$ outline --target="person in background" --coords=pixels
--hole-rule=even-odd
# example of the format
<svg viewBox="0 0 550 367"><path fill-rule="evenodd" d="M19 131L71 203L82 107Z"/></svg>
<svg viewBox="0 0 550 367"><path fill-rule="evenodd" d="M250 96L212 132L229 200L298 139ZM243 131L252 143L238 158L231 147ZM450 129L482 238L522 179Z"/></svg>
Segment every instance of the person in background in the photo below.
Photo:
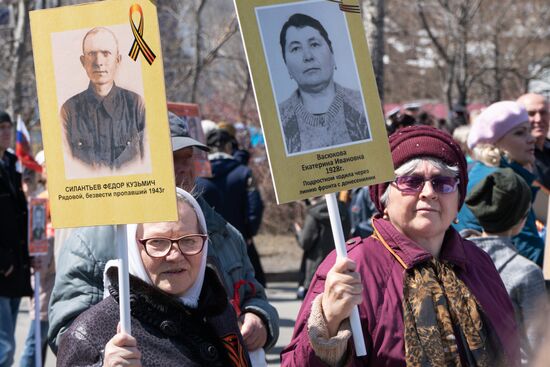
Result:
<svg viewBox="0 0 550 367"><path fill-rule="evenodd" d="M42 343L40 350L42 354L42 364L46 359L46 354L48 343L48 307L55 279L54 239L54 230L51 223L48 204L46 214L48 218L46 228L46 236L48 240L48 251L47 255L35 257L37 261L37 267L34 271L40 271L40 340ZM21 356L20 367L34 367L36 348L35 344L34 305L35 300L33 296L29 300L29 314L33 322L30 325L22 355ZM38 181L37 190L33 196L43 199L49 199L48 192L46 188L47 179L46 166L44 156L44 150L37 153L35 158L36 162L42 166L42 171ZM31 279L33 288L34 288L34 275Z"/></svg>
<svg viewBox="0 0 550 367"><path fill-rule="evenodd" d="M222 200L218 203L209 202L220 215L237 229L243 236L247 244L248 255L254 268L256 278L264 287L266 283L265 276L253 239L260 227L263 213L263 202L251 170L233 157L236 141L226 129L214 129L207 136L207 144L211 151L208 157L212 170L212 177L206 178L197 178L196 183L198 192L202 193L207 201L214 196L213 193L220 192Z"/></svg>
<svg viewBox="0 0 550 367"><path fill-rule="evenodd" d="M541 269L534 263L519 254L512 241L511 237L518 234L523 227L531 205L531 191L529 185L511 169L505 168L494 172L484 178L468 193L465 203L479 221L483 229L483 233L467 238L490 255L503 281L512 301L520 335L520 345L522 365L530 366L544 336L544 323L540 319L541 314L545 316L549 310L544 278Z"/></svg>
<svg viewBox="0 0 550 367"><path fill-rule="evenodd" d="M536 177L528 168L534 164L535 139L531 136L531 127L526 110L520 105L514 101L501 101L491 105L482 112L471 125L467 143L472 152L475 162L469 173L468 192L486 176L500 168L511 168L518 174L531 186L533 199L538 189L533 183ZM538 232L534 211L531 207L524 226L519 234L513 237L513 241L520 254L542 266L544 250L544 243ZM472 229L481 232L482 229L477 219L467 206L463 206L458 215L458 223L453 225L459 232Z"/></svg>
<svg viewBox="0 0 550 367"><path fill-rule="evenodd" d="M414 125L417 123L415 117L414 117L409 114L403 114L399 115L396 122L394 131L396 131L400 129L405 127Z"/></svg>
<svg viewBox="0 0 550 367"><path fill-rule="evenodd" d="M264 288L255 280L253 269L247 254L246 245L242 237L235 228L228 223L209 206L199 194L197 200L205 217L210 241L208 252L209 261L218 272L227 294L234 297L234 305L238 312L241 332L248 352L271 348L276 343L279 332L279 320L277 310L267 302ZM57 274L50 304L49 323L50 321L49 344L56 353L60 338L77 316L93 305L99 303L103 297L103 272L107 261L117 258L115 243L115 226L100 226L74 229L65 242L57 260ZM169 112L176 185L189 192L194 188L195 177L193 153L194 146L205 151L207 147L189 136L185 121ZM235 298L235 285L243 281L253 284L253 288L248 286L240 287Z"/></svg>
<svg viewBox="0 0 550 367"><path fill-rule="evenodd" d="M215 121L209 120L204 119L202 120L201 121L201 126L205 137L213 130L217 129L219 127L218 126Z"/></svg>
<svg viewBox="0 0 550 367"><path fill-rule="evenodd" d="M517 102L523 105L527 112L531 126L531 134L535 140L535 163L536 173L541 184L550 191L550 141L547 137L549 129L550 114L547 100L541 95L533 93L529 93L523 95L518 98Z"/></svg>
<svg viewBox="0 0 550 367"><path fill-rule="evenodd" d="M454 129L453 134L452 132L453 139L458 142L464 154L468 165L468 172L473 165L474 161L471 156L471 150L468 148L467 141L470 130L470 125L461 125Z"/></svg>
<svg viewBox="0 0 550 367"><path fill-rule="evenodd" d="M401 108L399 107L394 107L394 108L387 112L386 117L385 115L386 120L385 122L386 128L388 135L389 135L395 131L400 113Z"/></svg>
<svg viewBox="0 0 550 367"><path fill-rule="evenodd" d="M372 224L372 218L376 211L374 204L370 198L370 194L368 186L353 189L351 196L350 214L351 224L351 237L358 237L365 238L371 235L373 231Z"/></svg>
<svg viewBox="0 0 550 367"><path fill-rule="evenodd" d="M436 121L433 115L426 111L421 111L418 115L418 124L436 127Z"/></svg>
<svg viewBox="0 0 550 367"><path fill-rule="evenodd" d="M450 226L465 198L468 179L465 159L457 143L446 133L429 126L412 126L398 131L390 136L389 141L396 177L395 181L370 186L371 197L379 213L372 221L374 234L366 239L347 242L348 258L337 258L333 251L318 268L298 316L291 342L282 352L282 366L390 366L394 367L417 366L517 366L519 362L519 343L513 307L500 277L490 257L470 241L464 239ZM359 306L359 314L368 356L357 357L354 352L348 318L354 306Z"/></svg>
<svg viewBox="0 0 550 367"><path fill-rule="evenodd" d="M49 327L48 318L48 307L55 280L54 235L54 230L51 224L51 221L48 202L47 211L47 217L46 236L48 240L48 251L46 255L35 257L38 267L34 270L40 272L40 296L39 300L40 306L40 318L41 344L40 350L42 354L42 361L45 362L47 347L47 335ZM29 300L29 306L31 321L25 343L20 363L20 367L34 367L36 350L35 339L35 325L34 318L35 300L33 296ZM41 150L35 157L36 162L42 166L42 172L34 196L38 198L49 199L48 192L46 188L47 182L47 175L44 154ZM31 279L34 288L34 275Z"/></svg>
<svg viewBox="0 0 550 367"><path fill-rule="evenodd" d="M415 121L410 125L418 123L418 119L421 109L422 105L420 103L416 102L411 102L403 105L401 109L402 113L402 115L406 115L412 118L411 121Z"/></svg>
<svg viewBox="0 0 550 367"><path fill-rule="evenodd" d="M295 222L295 228L298 238L298 243L304 252L305 262L305 268L303 288L304 296L308 289L315 273L319 265L324 259L334 248L334 240L327 203L324 197L318 197L310 199L311 206L308 206L303 229ZM348 211L346 206L343 202L338 200L338 207L342 224L343 232L346 237L350 232L350 221ZM297 294L299 299L304 299L301 294ZM299 289L299 293L303 290Z"/></svg>
<svg viewBox="0 0 550 367"><path fill-rule="evenodd" d="M30 280L30 262L27 239L28 217L27 202L23 191L21 174L16 169L16 156L8 151L12 143L13 137L13 123L9 114L0 110L0 249L1 253L0 260L0 367L10 367L13 362L15 351L15 327L21 298L33 295Z"/></svg>
<svg viewBox="0 0 550 367"><path fill-rule="evenodd" d="M470 120L468 111L467 106L457 103L453 105L451 110L449 114L449 127L448 125L451 135L457 127L462 126L468 124L469 120Z"/></svg>
<svg viewBox="0 0 550 367"><path fill-rule="evenodd" d="M239 143L236 137L237 131L233 124L222 122L218 123L218 128L224 130L228 132L232 139L232 151L231 155L240 163L247 167L250 159L250 153L247 149L242 149L239 145Z"/></svg>

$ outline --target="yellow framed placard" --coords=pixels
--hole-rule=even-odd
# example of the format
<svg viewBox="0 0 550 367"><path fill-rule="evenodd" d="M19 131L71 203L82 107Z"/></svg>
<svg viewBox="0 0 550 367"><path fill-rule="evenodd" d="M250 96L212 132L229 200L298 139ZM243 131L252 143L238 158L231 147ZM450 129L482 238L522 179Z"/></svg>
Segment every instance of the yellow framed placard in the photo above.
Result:
<svg viewBox="0 0 550 367"><path fill-rule="evenodd" d="M363 28L358 0L340 1L318 0L297 1L289 0L235 0L240 25L267 147L268 155L278 203L282 203L391 180L394 176L393 167L382 111Z"/></svg>
<svg viewBox="0 0 550 367"><path fill-rule="evenodd" d="M52 224L55 228L66 227L153 222L177 220L174 173L164 85L163 66L156 8L153 2L146 0L110 0L100 2L30 12L30 17L37 87L44 147L47 165Z"/></svg>

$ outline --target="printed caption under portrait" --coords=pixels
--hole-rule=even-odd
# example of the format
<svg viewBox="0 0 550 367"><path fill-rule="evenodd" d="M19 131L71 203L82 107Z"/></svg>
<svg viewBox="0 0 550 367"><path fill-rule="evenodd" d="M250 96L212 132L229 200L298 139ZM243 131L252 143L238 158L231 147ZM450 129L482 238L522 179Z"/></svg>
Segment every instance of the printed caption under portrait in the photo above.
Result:
<svg viewBox="0 0 550 367"><path fill-rule="evenodd" d="M143 180L141 181L117 182L101 184L90 184L65 186L65 194L58 194L58 200L63 201L79 200L83 199L116 198L128 196L145 195L152 195L164 193L166 189L163 187L157 187L155 180Z"/></svg>
<svg viewBox="0 0 550 367"><path fill-rule="evenodd" d="M321 193L327 190L333 190L338 191L340 187L345 187L349 185L367 185L371 183L376 179L376 175L367 175L370 173L369 169L362 169L350 172L346 165L358 161L365 160L365 155L361 154L348 156L347 151L343 150L332 153L322 154L316 154L317 162L309 164L302 164L301 167L302 172L311 171L315 173L321 173L326 176L309 180L302 180L302 187L299 192L299 195Z"/></svg>

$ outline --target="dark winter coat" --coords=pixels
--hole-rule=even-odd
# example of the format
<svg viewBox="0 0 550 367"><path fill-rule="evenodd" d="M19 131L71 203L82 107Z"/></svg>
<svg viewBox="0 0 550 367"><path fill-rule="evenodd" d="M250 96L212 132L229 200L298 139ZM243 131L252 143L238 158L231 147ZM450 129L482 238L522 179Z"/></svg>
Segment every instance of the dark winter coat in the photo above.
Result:
<svg viewBox="0 0 550 367"><path fill-rule="evenodd" d="M306 259L306 264L304 286L307 289L318 267L327 255L335 248L334 241L326 200L322 199L320 201L308 208L303 229L298 236L299 245L304 251L304 255ZM344 203L338 201L339 210L342 223L343 232L346 236L350 231L350 220L347 209Z"/></svg>
<svg viewBox="0 0 550 367"><path fill-rule="evenodd" d="M381 241L372 236L362 240L358 238L348 241L348 257L356 262L363 286L362 302L359 306L359 315L368 356L353 359L346 367L377 366L406 367L405 354L403 309L403 282L406 271L396 258ZM510 366L519 366L519 337L512 304L505 287L490 256L469 241L461 238L454 229L450 228L445 234L439 260L451 263L458 279L462 280L478 301L484 313L484 319L490 333L499 339ZM282 360L281 367L316 367L327 366L316 355L309 340L307 324L313 299L323 292L327 274L336 261L336 253L332 252L319 267L298 315L291 342L281 353ZM381 219L373 219L373 226L392 251L400 257L408 269L432 259L432 255L401 233L388 221ZM464 357L464 350L459 342L459 353ZM354 353L351 341L347 352Z"/></svg>
<svg viewBox="0 0 550 367"><path fill-rule="evenodd" d="M197 181L197 189L210 205L240 232L245 239L250 239L256 234L260 226L263 212L263 203L260 195L253 181L252 172L249 168L242 164L237 160L226 154L220 154L214 159L210 159L212 174L212 178L199 178ZM219 193L215 193L216 188L221 195L221 200L211 201Z"/></svg>
<svg viewBox="0 0 550 367"><path fill-rule="evenodd" d="M198 308L192 309L185 306L175 297L167 294L135 277L130 276L130 295L132 336L136 338L138 348L141 352L143 366L161 366L165 367L198 366L220 367L235 366L234 360L240 366L250 365L238 327L235 312L227 300L227 295L212 269L207 268ZM116 333L119 316L117 269L112 267L107 273L113 285L108 289L112 295L79 316L61 338L57 358L57 367L90 366L103 366L104 347Z"/></svg>
<svg viewBox="0 0 550 367"><path fill-rule="evenodd" d="M358 237L365 238L370 236L373 232L372 223L371 224L372 216L378 211L370 198L369 186L359 188L353 189L351 203L351 237Z"/></svg>
<svg viewBox="0 0 550 367"><path fill-rule="evenodd" d="M0 269L3 274L13 265L13 270L9 276L0 275L0 296L7 297L20 297L32 295L30 280L30 263L27 244L27 228L28 224L26 199L22 189L21 174L17 172L15 166L17 159L12 153L5 152L4 164L0 163Z"/></svg>

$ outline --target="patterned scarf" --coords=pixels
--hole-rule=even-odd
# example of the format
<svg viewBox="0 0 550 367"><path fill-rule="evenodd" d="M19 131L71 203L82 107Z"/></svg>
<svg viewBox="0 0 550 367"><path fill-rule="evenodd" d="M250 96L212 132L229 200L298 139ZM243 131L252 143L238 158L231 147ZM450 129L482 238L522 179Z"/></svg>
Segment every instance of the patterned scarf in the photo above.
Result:
<svg viewBox="0 0 550 367"><path fill-rule="evenodd" d="M461 366L456 337L460 338L466 352L467 365L480 367L505 365L498 358L488 338L487 330L482 321L481 308L475 297L468 288L457 276L449 264L432 259L405 272L403 301L405 334L405 354L407 367Z"/></svg>

